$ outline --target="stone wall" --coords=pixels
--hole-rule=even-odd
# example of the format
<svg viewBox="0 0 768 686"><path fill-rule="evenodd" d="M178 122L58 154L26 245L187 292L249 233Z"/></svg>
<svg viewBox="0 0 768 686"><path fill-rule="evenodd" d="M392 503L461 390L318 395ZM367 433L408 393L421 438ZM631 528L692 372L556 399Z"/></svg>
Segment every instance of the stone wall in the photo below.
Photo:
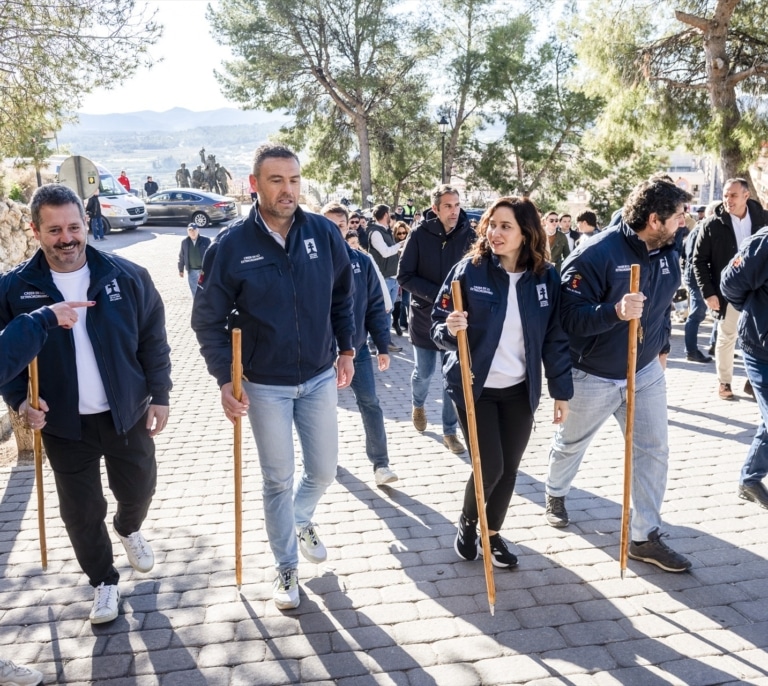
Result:
<svg viewBox="0 0 768 686"><path fill-rule="evenodd" d="M30 215L28 207L4 198L0 198L0 274L6 271L27 259L36 251L38 244L30 227Z"/></svg>

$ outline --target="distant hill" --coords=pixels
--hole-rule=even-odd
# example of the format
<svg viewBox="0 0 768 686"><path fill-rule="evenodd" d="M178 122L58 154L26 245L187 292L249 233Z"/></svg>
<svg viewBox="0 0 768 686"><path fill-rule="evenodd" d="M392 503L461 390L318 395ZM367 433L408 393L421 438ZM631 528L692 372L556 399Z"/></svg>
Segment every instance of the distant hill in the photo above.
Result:
<svg viewBox="0 0 768 686"><path fill-rule="evenodd" d="M238 126L290 121L290 117L277 112L272 113L261 110L250 110L246 111L233 108L223 108L202 112L196 112L183 108L174 108L165 112L146 111L97 115L78 113L79 122L65 125L59 134L59 138L67 138L85 133L104 132L139 132L162 131L181 131L203 127Z"/></svg>

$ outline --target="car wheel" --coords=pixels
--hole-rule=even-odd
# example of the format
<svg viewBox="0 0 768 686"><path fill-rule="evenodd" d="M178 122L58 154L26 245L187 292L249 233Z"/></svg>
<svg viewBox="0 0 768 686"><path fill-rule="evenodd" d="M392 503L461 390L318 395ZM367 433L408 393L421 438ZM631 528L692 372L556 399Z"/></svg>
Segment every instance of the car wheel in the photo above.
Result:
<svg viewBox="0 0 768 686"><path fill-rule="evenodd" d="M106 218L102 217L103 233L105 235L107 235L111 233L111 227L109 222Z"/></svg>
<svg viewBox="0 0 768 686"><path fill-rule="evenodd" d="M196 212L192 217L192 223L193 223L200 228L204 228L210 225L210 221L206 214L202 212Z"/></svg>

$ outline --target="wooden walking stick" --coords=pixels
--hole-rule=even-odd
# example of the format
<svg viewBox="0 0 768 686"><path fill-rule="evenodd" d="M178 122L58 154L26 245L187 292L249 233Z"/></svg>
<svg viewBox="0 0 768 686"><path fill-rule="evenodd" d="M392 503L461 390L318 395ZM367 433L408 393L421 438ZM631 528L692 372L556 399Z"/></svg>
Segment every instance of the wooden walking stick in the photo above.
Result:
<svg viewBox="0 0 768 686"><path fill-rule="evenodd" d="M493 617L495 610L495 584L488 530L479 448L472 383L471 365L466 330L459 330L457 334L458 346L463 392L466 409L471 459L474 479L474 487L478 510L485 576L490 613ZM454 310L463 312L463 303L459 281L452 281L451 288Z"/></svg>
<svg viewBox="0 0 768 686"><path fill-rule="evenodd" d="M620 549L620 571L622 580L626 572L629 539L630 503L632 476L633 436L635 405L635 384L639 319L631 319L629 323L627 369L627 399L625 435L623 507L621 526ZM632 264L630 275L630 293L638 293L640 282L640 265Z"/></svg>
<svg viewBox="0 0 768 686"><path fill-rule="evenodd" d="M240 590L242 583L242 447L241 416L234 416L234 468L235 490L235 569L237 589ZM233 394L238 401L242 399L242 378L241 331L238 327L232 330L232 372Z"/></svg>
<svg viewBox="0 0 768 686"><path fill-rule="evenodd" d="M41 434L40 430L33 430L33 437L35 476L38 508L38 524L42 570L47 570L47 548L45 522L43 477L42 464L42 449ZM39 383L37 357L36 356L28 366L30 393L29 406L36 410L39 410Z"/></svg>

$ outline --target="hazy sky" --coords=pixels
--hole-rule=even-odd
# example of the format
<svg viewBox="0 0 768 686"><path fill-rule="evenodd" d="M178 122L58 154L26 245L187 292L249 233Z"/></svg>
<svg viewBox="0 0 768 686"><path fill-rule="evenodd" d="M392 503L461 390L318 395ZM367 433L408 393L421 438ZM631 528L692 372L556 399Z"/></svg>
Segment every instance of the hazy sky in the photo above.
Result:
<svg viewBox="0 0 768 686"><path fill-rule="evenodd" d="M218 0L148 0L147 5L158 10L157 19L164 27L163 36L152 49L152 57L164 59L149 70L142 69L121 86L95 91L85 98L80 111L91 114L125 113L145 110L164 111L181 106L194 111L203 111L237 105L226 101L213 74L214 67L220 69L221 61L230 57L228 48L220 46L213 40L205 15L208 4L216 6ZM130 60L130 55L124 55L124 61Z"/></svg>

